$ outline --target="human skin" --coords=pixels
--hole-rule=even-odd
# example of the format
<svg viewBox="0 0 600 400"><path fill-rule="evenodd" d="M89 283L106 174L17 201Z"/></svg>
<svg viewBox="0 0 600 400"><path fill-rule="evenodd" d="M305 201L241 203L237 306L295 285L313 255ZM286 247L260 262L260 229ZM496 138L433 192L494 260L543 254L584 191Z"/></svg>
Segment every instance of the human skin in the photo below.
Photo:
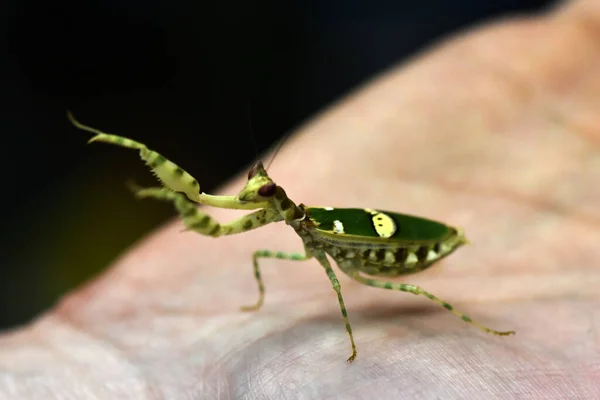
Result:
<svg viewBox="0 0 600 400"><path fill-rule="evenodd" d="M534 17L493 22L454 37L367 84L302 127L283 147L269 173L297 203L343 207L367 207L423 215L465 228L471 243L426 271L396 280L420 285L491 328L517 331L515 336L500 337L484 334L424 297L361 286L337 271L359 351L354 364L345 363L351 349L334 292L323 270L315 260L300 262L266 260L261 264L266 288L265 306L255 313L242 313L238 307L254 303L258 295L249 257L256 248L301 252L301 240L283 222L240 235L216 239L182 231L182 222L174 221L140 241L94 281L66 296L57 306L28 325L0 336L0 399L219 399L223 398L490 399L600 399L600 24L600 1L573 1ZM241 215L233 210L206 209L223 223ZM233 195L244 185L244 174L218 192Z"/></svg>

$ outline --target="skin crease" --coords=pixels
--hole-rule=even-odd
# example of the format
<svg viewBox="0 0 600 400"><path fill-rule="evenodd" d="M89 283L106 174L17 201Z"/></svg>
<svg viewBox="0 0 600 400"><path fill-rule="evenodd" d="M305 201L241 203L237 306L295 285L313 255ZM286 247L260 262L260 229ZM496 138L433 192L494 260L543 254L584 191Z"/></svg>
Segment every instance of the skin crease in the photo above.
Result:
<svg viewBox="0 0 600 400"><path fill-rule="evenodd" d="M266 287L265 306L256 313L241 313L238 306L252 304L258 296L249 256L258 248L298 252L302 249L300 239L285 224L275 224L246 234L216 239L182 232L179 220L143 239L93 282L65 297L56 307L27 326L0 336L0 399L167 399L292 398L315 399L345 398L436 399L600 399L600 53L600 3L594 0L566 2L540 16L493 22L455 36L365 86L311 121L287 142L269 172L293 200L311 205L376 208L422 215L464 227L472 243L427 271L398 280L423 286L478 321L498 330L516 330L516 336L495 337L482 333L424 297L366 287L352 281L336 268L357 342L358 356L353 365L345 362L351 351L335 295L321 266L314 260L302 262L264 261L261 266ZM223 223L240 215L237 211L207 209ZM233 195L244 185L241 177L219 192Z"/></svg>

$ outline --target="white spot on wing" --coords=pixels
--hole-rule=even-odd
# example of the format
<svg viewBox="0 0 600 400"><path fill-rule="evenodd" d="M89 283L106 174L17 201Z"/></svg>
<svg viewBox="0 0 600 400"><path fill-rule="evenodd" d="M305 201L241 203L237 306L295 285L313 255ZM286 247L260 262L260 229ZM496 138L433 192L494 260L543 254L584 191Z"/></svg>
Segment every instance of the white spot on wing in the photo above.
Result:
<svg viewBox="0 0 600 400"><path fill-rule="evenodd" d="M332 207L323 207L323 209L327 211L331 211L335 209Z"/></svg>
<svg viewBox="0 0 600 400"><path fill-rule="evenodd" d="M335 220L333 223L333 232L336 234L343 234L344 232L344 228L342 222L338 220Z"/></svg>

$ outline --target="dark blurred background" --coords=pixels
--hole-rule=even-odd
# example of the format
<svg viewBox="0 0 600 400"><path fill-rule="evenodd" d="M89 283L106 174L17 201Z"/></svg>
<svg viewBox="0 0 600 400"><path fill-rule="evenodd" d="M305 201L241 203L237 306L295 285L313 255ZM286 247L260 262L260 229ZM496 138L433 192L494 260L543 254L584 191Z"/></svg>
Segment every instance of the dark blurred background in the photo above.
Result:
<svg viewBox="0 0 600 400"><path fill-rule="evenodd" d="M279 1L177 2L114 0L80 2L72 0L8 0L0 5L2 98L0 147L4 161L2 208L4 216L0 252L2 287L0 294L0 329L25 322L54 303L60 296L98 273L137 239L175 214L168 204L135 201L124 185L130 178L142 184L156 183L134 152L105 145L85 146L89 135L70 126L64 115L68 107L81 122L107 131L139 139L173 159L198 178L204 191L211 191L256 158L255 146L261 152L300 123L361 83L446 35L493 18L544 9L552 2L520 0L419 0L353 2L345 1Z"/></svg>

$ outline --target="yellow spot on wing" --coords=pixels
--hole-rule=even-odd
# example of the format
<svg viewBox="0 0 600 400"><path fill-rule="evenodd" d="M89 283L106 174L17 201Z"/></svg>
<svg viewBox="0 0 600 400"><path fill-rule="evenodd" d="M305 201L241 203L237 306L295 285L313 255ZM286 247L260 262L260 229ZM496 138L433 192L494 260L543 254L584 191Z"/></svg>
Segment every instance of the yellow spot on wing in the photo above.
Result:
<svg viewBox="0 0 600 400"><path fill-rule="evenodd" d="M394 235L397 229L396 223L391 217L384 213L375 210L369 209L363 209L372 215L372 222L375 229L378 235L383 238L388 238Z"/></svg>

